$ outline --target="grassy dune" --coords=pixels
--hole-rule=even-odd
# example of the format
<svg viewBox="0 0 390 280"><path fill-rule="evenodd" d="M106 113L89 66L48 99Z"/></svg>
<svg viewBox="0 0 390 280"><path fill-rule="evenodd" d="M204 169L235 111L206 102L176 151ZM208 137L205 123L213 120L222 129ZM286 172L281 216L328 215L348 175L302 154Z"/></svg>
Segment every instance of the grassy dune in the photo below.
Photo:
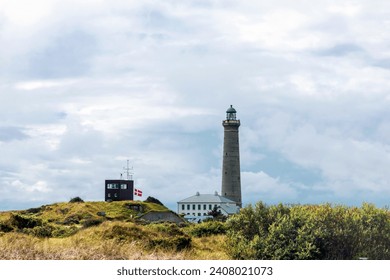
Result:
<svg viewBox="0 0 390 280"><path fill-rule="evenodd" d="M199 232L200 225L190 225L180 226L168 223L157 223L148 224L139 219L141 215L149 211L167 211L165 207L154 203L134 202L87 202L83 203L58 203L21 211L0 212L0 259L41 259L72 260L86 259L91 260L114 259L228 259L223 248L225 236L218 231L205 233L203 229ZM130 209L132 204L142 205L143 210L141 213Z"/></svg>

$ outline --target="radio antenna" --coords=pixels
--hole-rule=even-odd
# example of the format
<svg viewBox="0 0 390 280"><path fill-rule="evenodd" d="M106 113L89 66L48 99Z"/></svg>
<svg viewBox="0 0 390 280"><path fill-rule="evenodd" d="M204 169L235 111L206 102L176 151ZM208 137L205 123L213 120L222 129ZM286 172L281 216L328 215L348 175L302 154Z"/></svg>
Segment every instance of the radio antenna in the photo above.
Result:
<svg viewBox="0 0 390 280"><path fill-rule="evenodd" d="M128 159L127 162L127 166L122 168L126 171L127 179L128 180L132 180L133 178L132 179L133 172L129 172L133 170L133 167L130 168L129 161Z"/></svg>

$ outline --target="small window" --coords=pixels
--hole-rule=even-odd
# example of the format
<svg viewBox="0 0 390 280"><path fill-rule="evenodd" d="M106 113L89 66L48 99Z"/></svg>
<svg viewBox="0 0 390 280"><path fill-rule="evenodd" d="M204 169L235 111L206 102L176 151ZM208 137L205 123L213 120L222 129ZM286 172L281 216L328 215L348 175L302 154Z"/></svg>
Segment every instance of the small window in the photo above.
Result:
<svg viewBox="0 0 390 280"><path fill-rule="evenodd" d="M107 189L118 189L119 188L119 184L118 184L111 183L107 184Z"/></svg>
<svg viewBox="0 0 390 280"><path fill-rule="evenodd" d="M118 197L117 193L114 193L114 197Z"/></svg>
<svg viewBox="0 0 390 280"><path fill-rule="evenodd" d="M201 210L201 205L199 203L198 208L198 210Z"/></svg>
<svg viewBox="0 0 390 280"><path fill-rule="evenodd" d="M182 210L185 210L185 205L183 203L182 208Z"/></svg>
<svg viewBox="0 0 390 280"><path fill-rule="evenodd" d="M196 208L195 204L193 204L192 210L195 210Z"/></svg>
<svg viewBox="0 0 390 280"><path fill-rule="evenodd" d="M187 208L187 210L190 210L190 205L188 203Z"/></svg>
<svg viewBox="0 0 390 280"><path fill-rule="evenodd" d="M206 204L203 205L203 210L206 210Z"/></svg>
<svg viewBox="0 0 390 280"><path fill-rule="evenodd" d="M198 216L201 216L201 213L198 213Z"/></svg>
<svg viewBox="0 0 390 280"><path fill-rule="evenodd" d="M109 199L111 197L111 193L108 193L107 197L108 195Z"/></svg>
<svg viewBox="0 0 390 280"><path fill-rule="evenodd" d="M127 184L121 184L121 189L127 189Z"/></svg>
<svg viewBox="0 0 390 280"><path fill-rule="evenodd" d="M209 208L209 210L212 210L212 205L210 203Z"/></svg>

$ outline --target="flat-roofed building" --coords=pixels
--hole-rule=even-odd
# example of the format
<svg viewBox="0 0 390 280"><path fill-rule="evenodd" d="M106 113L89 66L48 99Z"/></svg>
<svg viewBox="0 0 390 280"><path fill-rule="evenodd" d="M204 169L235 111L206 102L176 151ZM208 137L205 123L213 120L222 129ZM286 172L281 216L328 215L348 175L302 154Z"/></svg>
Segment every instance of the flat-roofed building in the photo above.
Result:
<svg viewBox="0 0 390 280"><path fill-rule="evenodd" d="M201 194L198 192L193 196L189 197L178 202L178 214L183 214L186 216L208 216L208 213L216 207L223 215L228 216L236 213L239 211L239 207L236 202L229 199L225 197L220 195L216 192L213 194Z"/></svg>
<svg viewBox="0 0 390 280"><path fill-rule="evenodd" d="M128 180L119 179L115 180L105 180L105 201L114 201L129 200L133 200L134 198L134 181L132 180Z"/></svg>

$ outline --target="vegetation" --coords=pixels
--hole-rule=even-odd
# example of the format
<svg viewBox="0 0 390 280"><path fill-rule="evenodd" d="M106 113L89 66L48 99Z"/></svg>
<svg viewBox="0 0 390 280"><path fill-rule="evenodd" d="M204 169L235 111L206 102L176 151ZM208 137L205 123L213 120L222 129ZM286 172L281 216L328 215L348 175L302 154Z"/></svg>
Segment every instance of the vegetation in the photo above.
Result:
<svg viewBox="0 0 390 280"><path fill-rule="evenodd" d="M192 225L188 227L187 227L186 231L192 236L198 237L213 236L211 235L225 234L226 232L226 228L225 223L217 221L208 221L201 223Z"/></svg>
<svg viewBox="0 0 390 280"><path fill-rule="evenodd" d="M220 221L226 221L226 216L222 214L221 209L220 211L220 207L214 206L213 210L209 211L207 214L208 216L212 216L213 218L213 220Z"/></svg>
<svg viewBox="0 0 390 280"><path fill-rule="evenodd" d="M390 213L388 209L379 209L369 204L364 204L361 208L340 206L322 205L303 205L287 206L283 205L267 206L260 202L253 206L246 207L237 215L227 221L227 248L229 257L236 259L315 259L338 260L366 258L373 259L390 259Z"/></svg>
<svg viewBox="0 0 390 280"><path fill-rule="evenodd" d="M240 213L229 218L226 222L213 220L197 224L148 223L139 218L148 211L168 211L163 205L149 202L133 201L109 202L59 203L18 211L0 212L0 259L356 259L364 257L371 259L390 259L390 210L380 209L368 204L359 207L334 206L329 204L321 205L281 205L268 206L261 202L241 209Z"/></svg>
<svg viewBox="0 0 390 280"><path fill-rule="evenodd" d="M208 237L198 237L191 234L190 225L186 224L180 225L165 222L155 223L147 223L140 218L144 214L150 211L169 211L164 205L149 202L133 201L119 201L111 202L58 203L22 211L0 212L0 259L216 259L227 258L226 254L217 249L224 241L224 236L219 234L214 235L208 234Z"/></svg>
<svg viewBox="0 0 390 280"><path fill-rule="evenodd" d="M84 201L79 197L75 197L69 200L71 201L68 202L73 203L83 203Z"/></svg>
<svg viewBox="0 0 390 280"><path fill-rule="evenodd" d="M150 196L148 196L146 200L144 202L159 204L159 205L164 206L162 202L155 198Z"/></svg>

